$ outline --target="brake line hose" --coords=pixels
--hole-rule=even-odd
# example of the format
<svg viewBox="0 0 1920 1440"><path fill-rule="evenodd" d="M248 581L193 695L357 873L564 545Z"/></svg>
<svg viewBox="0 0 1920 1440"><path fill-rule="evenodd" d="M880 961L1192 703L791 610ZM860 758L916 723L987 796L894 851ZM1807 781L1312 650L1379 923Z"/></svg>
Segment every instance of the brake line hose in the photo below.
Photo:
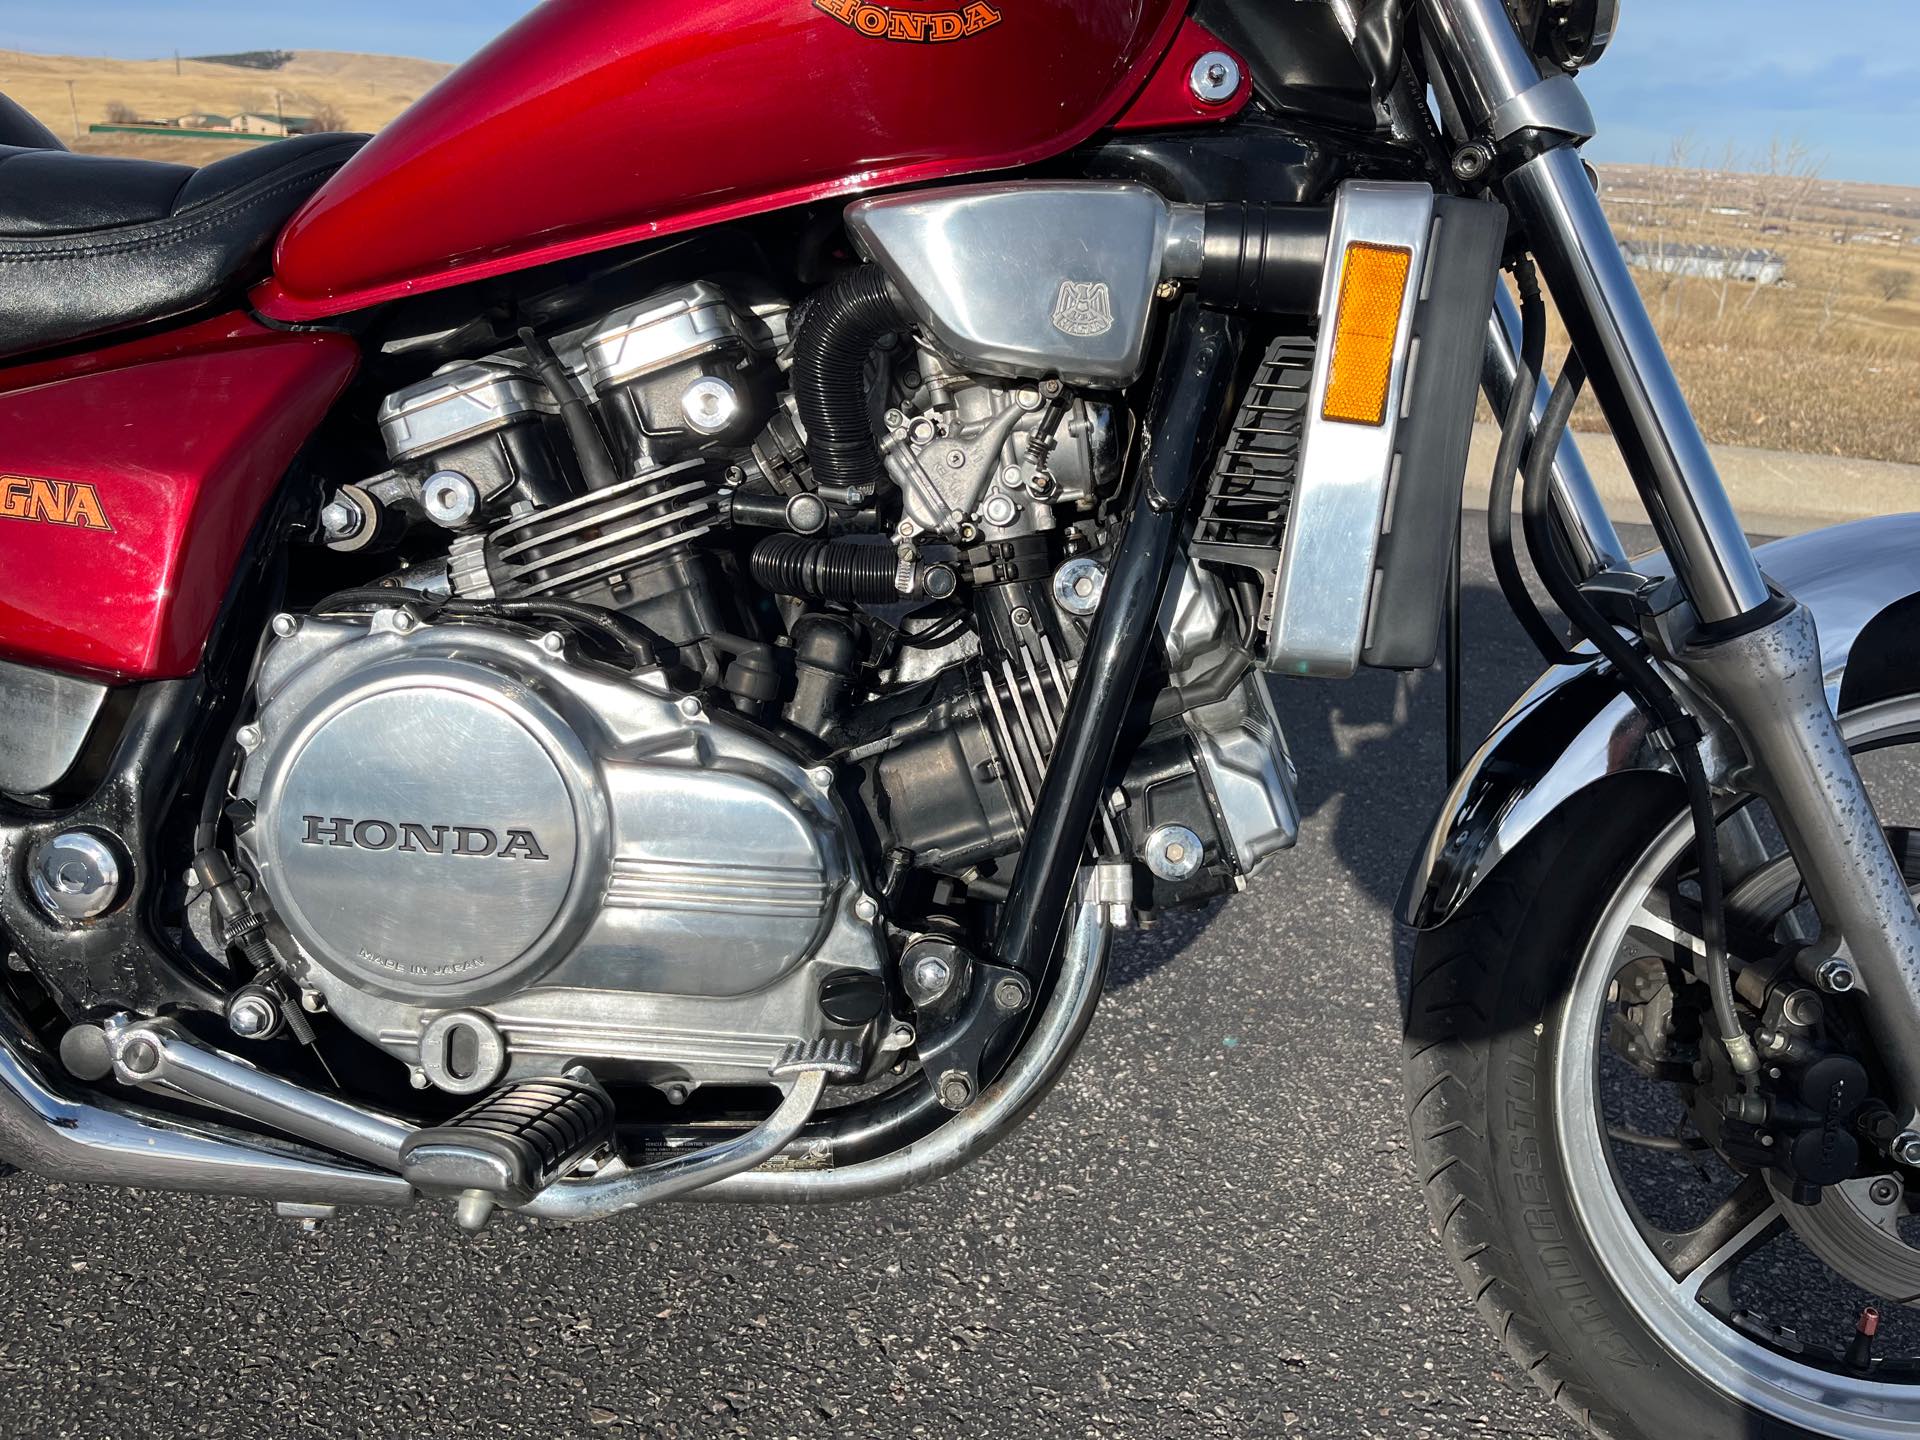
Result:
<svg viewBox="0 0 1920 1440"><path fill-rule="evenodd" d="M1527 422L1542 371L1546 339L1545 308L1532 262L1523 254L1513 265L1522 318L1522 334L1513 386L1503 423L1490 484L1487 517L1489 547L1497 581L1510 609L1548 664L1580 663L1583 657L1567 647L1544 618L1525 584L1515 554L1512 535L1512 502L1514 483L1526 442ZM1540 451L1545 417L1536 433L1532 454Z"/></svg>
<svg viewBox="0 0 1920 1440"><path fill-rule="evenodd" d="M1663 732L1686 785L1698 859L1705 974L1716 1027L1734 1072L1745 1077L1758 1071L1758 1057L1737 1012L1726 930L1724 892L1717 841L1717 814L1700 746L1704 733L1648 658L1601 615L1570 574L1555 543L1548 507L1553 460L1586 376L1579 355L1570 352L1539 423L1527 461L1522 511L1529 554L1550 595L1578 632L1615 666L1627 691Z"/></svg>

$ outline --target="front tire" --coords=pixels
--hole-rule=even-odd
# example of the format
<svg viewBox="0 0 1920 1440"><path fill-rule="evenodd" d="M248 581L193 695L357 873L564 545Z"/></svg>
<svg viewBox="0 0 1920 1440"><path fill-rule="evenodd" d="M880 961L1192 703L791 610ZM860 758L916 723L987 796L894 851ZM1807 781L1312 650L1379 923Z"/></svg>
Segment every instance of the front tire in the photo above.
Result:
<svg viewBox="0 0 1920 1440"><path fill-rule="evenodd" d="M1600 916L1632 865L1676 815L1675 791L1663 781L1622 780L1602 788L1550 819L1444 925L1418 939L1409 1001L1404 1066L1415 1162L1434 1226L1469 1295L1522 1370L1579 1426L1612 1440L1789 1440L1821 1434L1753 1411L1691 1373L1647 1326L1587 1237L1561 1151L1554 1061L1565 997Z"/></svg>

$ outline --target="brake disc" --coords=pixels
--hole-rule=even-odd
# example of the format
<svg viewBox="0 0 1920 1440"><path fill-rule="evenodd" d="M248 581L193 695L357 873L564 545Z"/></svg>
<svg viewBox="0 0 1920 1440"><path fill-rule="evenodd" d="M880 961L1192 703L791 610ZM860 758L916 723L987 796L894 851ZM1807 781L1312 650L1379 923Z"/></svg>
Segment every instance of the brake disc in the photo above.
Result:
<svg viewBox="0 0 1920 1440"><path fill-rule="evenodd" d="M1920 1250L1904 1241L1899 1221L1916 1212L1903 1184L1891 1176L1865 1177L1824 1188L1818 1206L1797 1205L1777 1172L1767 1171L1765 1181L1795 1234L1827 1265L1866 1292L1902 1305L1920 1307Z"/></svg>

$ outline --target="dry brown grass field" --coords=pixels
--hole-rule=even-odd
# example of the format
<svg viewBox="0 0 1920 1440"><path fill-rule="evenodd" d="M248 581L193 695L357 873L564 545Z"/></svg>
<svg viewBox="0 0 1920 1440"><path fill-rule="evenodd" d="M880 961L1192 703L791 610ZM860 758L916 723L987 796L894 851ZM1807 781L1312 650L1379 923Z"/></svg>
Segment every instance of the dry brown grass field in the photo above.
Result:
<svg viewBox="0 0 1920 1440"><path fill-rule="evenodd" d="M1619 237L1655 245L1695 244L1774 251L1785 259L1784 280L1774 285L1678 276L1642 269L1633 271L1685 390L1710 441L1920 464L1920 190L1826 180L1789 154L1762 175L1685 167L1602 167L1602 195ZM1601 428L1590 402L1575 420L1582 428Z"/></svg>
<svg viewBox="0 0 1920 1440"><path fill-rule="evenodd" d="M1767 286L1634 271L1707 436L1720 442L1920 464L1920 224L1920 191L1822 179L1800 148L1776 147L1754 174L1692 165L1679 145L1672 166L1603 166L1603 197L1622 239L1772 250L1786 259L1784 282ZM79 149L199 164L236 151L234 142L86 133L120 106L146 118L196 111L330 112L352 129L378 130L427 91L450 67L436 62L370 54L299 52L279 70L262 70L198 61L124 61L0 51L0 90L28 107L65 139L80 130ZM1575 419L1585 429L1602 427L1590 401Z"/></svg>
<svg viewBox="0 0 1920 1440"><path fill-rule="evenodd" d="M280 69L267 70L189 60L122 61L92 57L55 56L0 50L0 92L18 101L77 149L202 164L245 148L245 142L207 141L133 135L92 135L87 127L108 121L114 107L123 106L141 118L168 118L196 111L235 113L245 110L303 115L333 112L348 129L371 131L382 128L452 68L439 62L380 55L302 51Z"/></svg>

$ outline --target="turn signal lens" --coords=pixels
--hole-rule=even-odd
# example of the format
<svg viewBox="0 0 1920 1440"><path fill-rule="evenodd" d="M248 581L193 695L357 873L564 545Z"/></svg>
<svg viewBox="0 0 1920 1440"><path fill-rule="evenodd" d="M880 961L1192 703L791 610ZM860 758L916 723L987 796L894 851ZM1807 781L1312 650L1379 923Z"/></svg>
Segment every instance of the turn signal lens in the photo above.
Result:
<svg viewBox="0 0 1920 1440"><path fill-rule="evenodd" d="M1373 426L1385 424L1390 379L1412 256L1410 249L1353 242L1345 250L1328 383L1322 411L1324 419Z"/></svg>

